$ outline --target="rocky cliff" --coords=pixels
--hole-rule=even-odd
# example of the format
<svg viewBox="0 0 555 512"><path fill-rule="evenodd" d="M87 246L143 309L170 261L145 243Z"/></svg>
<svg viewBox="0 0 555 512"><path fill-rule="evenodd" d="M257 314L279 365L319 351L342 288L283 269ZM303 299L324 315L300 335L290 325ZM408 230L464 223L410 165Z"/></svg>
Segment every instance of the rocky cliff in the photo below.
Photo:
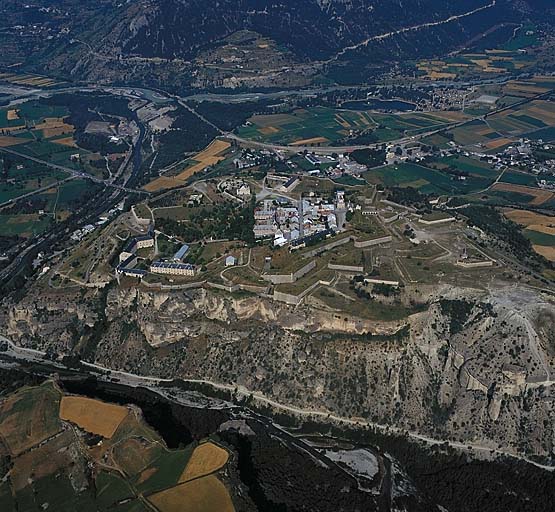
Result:
<svg viewBox="0 0 555 512"><path fill-rule="evenodd" d="M232 296L202 289L184 292L155 292L129 288L113 288L93 300L77 292L62 296L34 298L30 293L23 302L4 309L8 333L18 343L65 353L78 353L105 366L167 377L197 378L240 386L297 407L328 411L336 414L399 427L429 435L546 457L552 450L554 424L552 375L554 371L555 335L553 324L553 299L522 287L499 287L489 293L472 290L440 290L432 299L428 310L396 323L377 322L302 306L296 309L255 296Z"/></svg>

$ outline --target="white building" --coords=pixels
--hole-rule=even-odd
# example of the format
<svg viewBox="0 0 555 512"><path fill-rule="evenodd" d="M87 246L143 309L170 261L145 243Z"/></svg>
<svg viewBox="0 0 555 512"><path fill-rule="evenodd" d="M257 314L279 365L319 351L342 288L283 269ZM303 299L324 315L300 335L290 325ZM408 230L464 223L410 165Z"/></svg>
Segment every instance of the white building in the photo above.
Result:
<svg viewBox="0 0 555 512"><path fill-rule="evenodd" d="M196 273L196 269L193 265L181 263L174 263L168 262L156 261L151 264L150 271L153 273L186 276L194 276Z"/></svg>

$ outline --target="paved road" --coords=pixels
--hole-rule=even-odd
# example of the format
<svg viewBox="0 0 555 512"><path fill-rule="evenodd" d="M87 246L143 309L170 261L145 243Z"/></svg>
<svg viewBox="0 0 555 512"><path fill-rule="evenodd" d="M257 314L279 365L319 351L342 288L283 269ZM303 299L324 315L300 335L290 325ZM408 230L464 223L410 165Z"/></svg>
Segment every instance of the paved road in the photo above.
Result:
<svg viewBox="0 0 555 512"><path fill-rule="evenodd" d="M136 189L114 184L111 180L104 180L88 173L57 164L25 154L15 150L6 148L0 148L0 152L6 153L38 163L54 169L69 173L72 177L85 179L113 188L130 193L133 193L145 195L151 195L147 192L140 189ZM13 202L17 201L20 198L13 198Z"/></svg>
<svg viewBox="0 0 555 512"><path fill-rule="evenodd" d="M11 199L4 202L0 204L0 208L17 202L21 200L46 191L53 188L57 187L71 180L75 179L75 177L72 176L56 182L55 183L51 183L38 189L36 189L30 192Z"/></svg>

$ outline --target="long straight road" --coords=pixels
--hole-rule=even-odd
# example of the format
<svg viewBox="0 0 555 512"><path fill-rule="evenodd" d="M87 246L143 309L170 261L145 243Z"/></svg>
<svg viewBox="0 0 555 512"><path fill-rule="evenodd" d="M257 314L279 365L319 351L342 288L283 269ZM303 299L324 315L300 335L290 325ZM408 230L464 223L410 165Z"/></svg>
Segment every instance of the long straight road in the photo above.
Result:
<svg viewBox="0 0 555 512"><path fill-rule="evenodd" d="M20 152L12 149L4 148L0 148L0 152L6 153L38 163L54 169L69 173L72 177L86 179L106 186L130 193L133 193L145 195L150 195L150 193L144 190L130 188L112 183L111 181L102 179L88 173L57 164L35 157Z"/></svg>

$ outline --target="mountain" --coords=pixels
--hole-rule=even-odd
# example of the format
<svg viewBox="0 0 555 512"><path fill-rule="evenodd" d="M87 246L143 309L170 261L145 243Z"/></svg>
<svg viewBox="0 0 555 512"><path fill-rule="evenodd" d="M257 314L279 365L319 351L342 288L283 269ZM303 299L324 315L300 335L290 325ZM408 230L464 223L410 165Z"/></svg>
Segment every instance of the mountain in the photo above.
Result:
<svg viewBox="0 0 555 512"><path fill-rule="evenodd" d="M138 0L122 3L111 0L59 0L37 0L30 4L21 0L7 0L0 9L0 41L5 49L0 59L0 64L19 64L28 70L68 77L107 81L125 80L151 84L173 82L190 85L205 63L202 59L204 53L222 48L234 34L244 30L275 42L275 52L269 58L265 54L261 60L279 62L279 68L317 62L318 66L313 74L333 72L334 78L345 65L365 70L360 79L368 76L368 69L404 59L440 55L495 33L500 39L508 37L507 26L514 28L521 20L530 17L547 20L554 8L546 0L468 0L462 3L454 0L308 0L301 2L294 0L221 0L215 3L196 0ZM225 68L227 75L234 73Z"/></svg>

